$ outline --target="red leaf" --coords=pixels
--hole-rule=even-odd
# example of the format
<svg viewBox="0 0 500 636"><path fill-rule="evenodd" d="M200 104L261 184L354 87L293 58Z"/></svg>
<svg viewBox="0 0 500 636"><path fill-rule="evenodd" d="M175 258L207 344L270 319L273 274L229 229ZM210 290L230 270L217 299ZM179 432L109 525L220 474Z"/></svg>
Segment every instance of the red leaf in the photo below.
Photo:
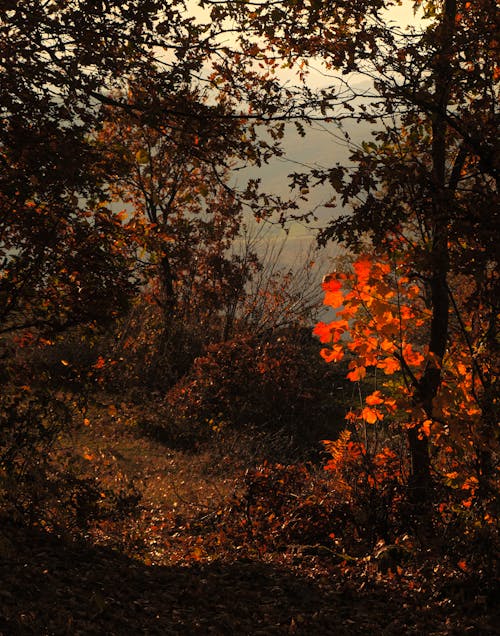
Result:
<svg viewBox="0 0 500 636"><path fill-rule="evenodd" d="M336 292L340 290L342 286L342 284L338 279L334 277L335 275L331 274L324 277L322 283L322 287L324 291L329 292Z"/></svg>
<svg viewBox="0 0 500 636"><path fill-rule="evenodd" d="M321 343L326 343L330 341L332 336L331 335L331 329L330 325L320 321L316 325L313 331L313 334L319 337Z"/></svg>
<svg viewBox="0 0 500 636"><path fill-rule="evenodd" d="M359 284L363 285L368 281L370 274L372 266L372 262L366 258L362 258L354 263L354 269L357 275Z"/></svg>

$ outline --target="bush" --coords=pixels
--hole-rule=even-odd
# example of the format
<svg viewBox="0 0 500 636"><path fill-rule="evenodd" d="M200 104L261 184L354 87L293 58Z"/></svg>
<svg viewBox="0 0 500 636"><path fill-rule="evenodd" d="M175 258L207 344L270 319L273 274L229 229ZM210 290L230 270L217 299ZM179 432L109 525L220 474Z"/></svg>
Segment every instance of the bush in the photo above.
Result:
<svg viewBox="0 0 500 636"><path fill-rule="evenodd" d="M321 437L335 435L342 420L339 414L342 410L334 396L338 377L329 367L316 365L317 346L308 333L296 331L283 333L266 341L247 336L208 346L205 355L196 359L189 373L168 392L165 399L166 415L160 426L166 437L175 436L194 441L205 440L228 429L239 431L262 431L272 434L282 430L285 437L292 436L300 446L314 447Z"/></svg>

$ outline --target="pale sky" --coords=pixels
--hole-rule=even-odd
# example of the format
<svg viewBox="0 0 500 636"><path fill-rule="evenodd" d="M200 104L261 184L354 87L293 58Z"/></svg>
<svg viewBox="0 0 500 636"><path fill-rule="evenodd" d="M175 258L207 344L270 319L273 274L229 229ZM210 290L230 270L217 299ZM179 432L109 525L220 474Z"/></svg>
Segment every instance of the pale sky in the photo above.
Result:
<svg viewBox="0 0 500 636"><path fill-rule="evenodd" d="M300 137L291 125L285 139L286 158L274 160L263 168L246 170L236 175L237 182L241 185L250 177L261 177L264 190L286 197L290 196L288 173L307 169L303 165L321 167L332 167L337 162L346 163L350 151L339 137L337 129L331 124L324 131L319 124L315 130L307 129L307 134L305 138ZM292 224L289 229L288 241L282 255L283 264L292 264L302 252L305 256L316 234L316 228L324 226L330 217L340 211L320 206L333 194L328 187L313 189L309 196L309 201L302 204L304 211L317 208L318 221L309 225ZM402 6L391 7L387 12L387 22L393 22L403 29L408 26L417 27L420 20L413 12L413 0L402 0ZM315 89L332 84L333 79L313 70L315 66L312 62L308 84ZM370 138L370 125L358 125L349 130L355 143ZM205 22L209 19L209 12L200 8L194 0L189 0L188 5L196 16L200 16L200 21ZM282 69L279 76L292 84L297 82L295 71L288 69ZM285 235L277 227L272 233L278 242ZM338 250L332 246L325 252L333 257ZM324 263L318 265L324 271Z"/></svg>

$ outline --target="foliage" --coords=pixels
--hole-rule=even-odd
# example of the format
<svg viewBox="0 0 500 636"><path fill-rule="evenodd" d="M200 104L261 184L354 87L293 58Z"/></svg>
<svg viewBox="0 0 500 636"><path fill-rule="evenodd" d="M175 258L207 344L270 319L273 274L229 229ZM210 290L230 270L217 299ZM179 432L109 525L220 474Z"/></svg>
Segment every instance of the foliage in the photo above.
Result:
<svg viewBox="0 0 500 636"><path fill-rule="evenodd" d="M325 361L339 364L359 390L360 404L349 411L347 429L326 443L328 482L313 487L302 467L266 467L249 475L246 492L235 504L240 534L277 547L290 540L324 541L332 519L342 522L352 538L372 547L379 538L397 541L404 512L425 511L433 523L453 535L454 559L465 546L457 537L461 532L476 545L498 541L498 339L498 42L496 6L486 0L407 1L424 20L406 30L385 19L392 2L199 2L209 17L189 16L183 1L4 2L0 10L0 374L4 389L0 402L0 456L4 499L18 504L22 517L47 517L61 500L81 527L103 506L94 483L51 471L48 457L72 418L79 417L88 385L118 391L143 379L147 389L164 393L165 421L153 425L198 440L227 427L304 433L325 425L339 431L330 370L311 361L309 345L286 329L309 315L311 304L279 275L264 278L254 253L240 258L229 250L239 233L244 205L261 217L312 217L297 209L313 185L328 184L337 193L327 206L343 206L319 239L340 241L357 253L352 270L335 272L324 280L325 302L337 315L317 327ZM295 129L303 137L306 124L318 120L341 127L348 120L377 126L372 139L352 148L349 166L314 166L308 173L290 175L298 194L288 207L277 196L260 193L258 179L237 194L230 169L261 164L280 152L286 122L296 118ZM335 79L317 92L306 84L310 61ZM298 87L280 80L282 66L297 70ZM98 326L112 325L113 336L98 342ZM85 354L75 341L89 331Z"/></svg>
<svg viewBox="0 0 500 636"><path fill-rule="evenodd" d="M382 478L377 484L366 480L377 473L376 463L360 467L359 462L351 465L354 488L347 489L342 479L333 474L327 478L316 466L297 463L292 465L265 463L245 471L235 495L206 522L199 523L200 545L210 553L216 541L217 550L238 550L250 554L269 555L294 551L297 556L318 556L335 563L347 563L372 552L380 540L388 544L414 533L410 518L401 519L405 512L402 502L401 488L393 484L392 492Z"/></svg>
<svg viewBox="0 0 500 636"><path fill-rule="evenodd" d="M353 382L363 383L370 369L374 370L374 391L364 396L359 408L348 412L347 419L364 442L355 443L348 441L350 433L346 432L346 445L327 442L326 447L333 456L325 468L341 471L355 459L371 457L376 464L385 453L385 459L394 458L387 465L387 480L400 479L411 469L404 455L398 460L393 450L385 449L380 456L380 434L374 431L367 434L366 428L388 429L393 435L414 430L430 444L433 474L440 477L441 482L461 492L462 505L466 508L477 505L481 525L488 525L491 519L498 514L492 495L496 487L482 466L481 457L487 451L492 459L499 456L495 439L483 434L490 426L490 413L481 407L488 402L484 379L492 376L494 361L491 357L483 358L480 353L485 341L484 335L489 323L481 327L480 316L466 314L468 296L461 291L460 320L450 325L450 340L456 345L449 348L440 365L442 382L429 412L420 401L420 385L426 366L435 364L435 359L426 344L425 336L431 317L423 286L411 278L414 264L386 257L371 259L365 255L354 262L352 271L335 273L324 280L325 303L336 309L336 318L329 323L319 323L314 330L321 341L330 345L320 353L329 362L339 362L346 354L349 358L347 378ZM479 337L473 341L473 333ZM443 510L449 506L443 502Z"/></svg>
<svg viewBox="0 0 500 636"><path fill-rule="evenodd" d="M280 431L284 437L292 436L299 445L313 446L325 431L331 430L333 415L336 409L334 396L336 381L335 374L316 369L312 362L314 354L308 335L290 330L276 333L272 339L266 340L245 336L208 347L206 353L196 359L190 372L166 394L167 415L164 427L168 437L169 426L180 436L199 440L231 428L244 432L254 430L272 432Z"/></svg>
<svg viewBox="0 0 500 636"><path fill-rule="evenodd" d="M279 464L265 464L245 473L245 487L241 495L233 502L224 522L225 539L256 546L259 551L271 551L284 550L289 544L331 544L330 535L337 520L333 518L334 503L325 485L317 482L308 467L299 465L287 466Z"/></svg>
<svg viewBox="0 0 500 636"><path fill-rule="evenodd" d="M250 254L242 260L230 249L242 230L242 205L228 185L228 169L220 166L233 164L237 156L241 132L239 122L228 119L213 124L210 129L198 130L185 121L177 127L164 123L159 128L152 125L148 118L132 114L120 107L103 108L104 120L95 140L106 166L109 195L117 204L126 206L121 214L129 245L133 245L136 253L136 268L145 286L149 287L151 298L162 308L166 332L173 321L199 323L201 329L211 330L217 321L221 324L219 339L227 335L238 298L255 266L256 255ZM146 98L144 86L129 88L127 104ZM194 94L188 98L203 100L203 96Z"/></svg>
<svg viewBox="0 0 500 636"><path fill-rule="evenodd" d="M146 249L148 263L165 264L172 218L176 218L175 277L185 299L197 288L204 287L193 318L203 330L220 303L231 304L241 284L241 264L223 256L239 225L239 208L217 170L227 155L242 161L260 161L272 152L271 145L252 150L254 138L243 139L243 120L231 116L235 102L213 89L194 88L205 62L217 51L219 28L185 16L185 3L131 2L35 2L1 3L0 15L0 358L3 393L0 407L2 460L9 470L18 471L18 456L33 469L69 423L63 407L85 396L71 396L69 388L84 393L98 378L98 370L111 368L118 360L95 348L97 327L108 326L125 314L144 279L137 270L138 249ZM113 194L122 194L128 204L134 196L123 193L124 180L137 167L141 178L146 176L142 147L133 150L133 139L125 134L125 114L138 138L139 130L155 145L162 162L166 153L173 171L183 166L181 200L173 205L176 177L171 178L160 203L171 197L172 217L160 228L151 208L147 222L139 213L130 220L109 201ZM195 183L200 187L209 173L212 179L206 195L198 194L187 217L187 191ZM90 330L86 360L78 360L78 337ZM194 309L193 304L185 302L180 322ZM168 343L169 365L177 356ZM214 213L211 221L204 216L211 204ZM56 393L68 388L68 395L61 401ZM30 360L36 362L40 378L30 368ZM64 349L73 355L53 357ZM197 260L191 248L198 243ZM157 187L151 172L150 186ZM40 392L45 379L49 386Z"/></svg>
<svg viewBox="0 0 500 636"><path fill-rule="evenodd" d="M352 149L350 167L338 165L291 176L293 185L302 190L315 183L330 184L345 208L322 233L321 240L338 240L366 257L358 259L350 297L340 292L343 281L333 276L326 288L326 303L338 309L346 299L345 313L330 327L320 326L318 334L333 345L323 356L332 361L342 359L345 346L352 348L349 379L361 382L369 366L389 373L401 372L396 383L396 395L374 392L362 407L361 420L373 425L397 406L399 423L407 432L410 466L408 494L416 503L431 499L435 473L445 473L449 464L440 451L448 437L453 441L463 485L477 479L479 493L498 492L498 301L498 159L498 39L496 33L497 11L492 3L445 0L441 2L409 2L421 19L414 27L398 28L385 18L391 3L360 2L354 7L328 3L296 2L288 12L282 3L262 3L243 18L248 29L258 33L263 41L258 53L265 57L279 51L291 64L300 64L306 77L309 59L319 60L334 82L308 98L314 116L338 123L350 119L377 125L373 138ZM341 334L353 330L353 337L346 346ZM350 74L365 78L365 85L350 80ZM401 308L390 309L391 294ZM274 20L272 34L266 24ZM334 197L329 207L338 205Z"/></svg>

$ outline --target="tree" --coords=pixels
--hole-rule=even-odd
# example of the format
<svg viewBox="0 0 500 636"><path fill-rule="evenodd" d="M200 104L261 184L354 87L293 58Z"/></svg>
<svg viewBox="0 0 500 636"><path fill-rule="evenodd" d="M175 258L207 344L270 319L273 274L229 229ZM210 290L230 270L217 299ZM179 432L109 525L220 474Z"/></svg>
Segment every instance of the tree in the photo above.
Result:
<svg viewBox="0 0 500 636"><path fill-rule="evenodd" d="M496 366L484 366L484 356L497 357L498 275L498 46L495 4L490 0L436 0L408 2L426 16L423 26L405 31L386 21L391 0L344 2L201 2L210 13L210 24L186 15L182 1L72 2L22 0L3 3L0 12L0 157L1 295L7 309L1 329L9 331L48 325L54 329L95 318L91 289L110 315L130 291L129 262L122 220L108 205L109 176L122 182L131 164L119 175L94 139L111 106L169 142L169 153L181 149L183 178L196 163L200 175L224 175L225 166L217 165L221 148L230 147L222 156L260 164L279 150L285 121L301 116L296 128L303 135L303 120L343 121L350 119L378 124L380 131L375 139L353 152L354 170L339 166L294 176L291 181L305 193L310 184L328 182L340 194L342 205L353 205L352 213L333 220L322 240L337 239L354 248L368 240L370 255L393 249L404 263L412 263L411 275L420 287L430 310L424 364L412 384L412 399L427 419L414 422L407 432L412 465L411 490L415 499L425 499L431 492L432 460L427 436L420 435L423 422L433 418L445 384L443 367L456 325L471 356L472 384L480 377L483 430L496 436ZM277 73L281 65L297 66L300 80L306 80L309 60L320 61L325 71L339 76L331 86L314 93L310 88L282 86ZM164 261L163 294L173 299L174 279L170 272L171 246L164 231L155 251ZM282 206L271 197L259 196L255 182L246 190L247 203L260 213ZM496 461L492 449L485 446L478 462L486 483ZM150 196L152 181L145 178L140 148L135 155L139 189L146 184ZM258 134L261 123L269 123L269 137ZM471 292L458 296L452 287L457 283ZM355 87L360 75L371 82L361 89ZM148 211L159 220L156 200ZM223 41L230 32L235 45Z"/></svg>
<svg viewBox="0 0 500 636"><path fill-rule="evenodd" d="M425 358L420 373L413 374L411 396L423 416L407 429L412 469L409 489L414 500L424 500L431 495L431 459L428 436L420 434L424 422L436 416L437 402L445 390L444 360L454 346L455 326L460 326L461 341L470 353L474 379L482 378L483 423L476 425L490 430L485 439L499 436L492 413L498 408L495 393L497 362L483 369L481 350L487 340L489 355L497 360L498 270L498 93L499 71L495 4L487 0L474 2L451 0L407 3L424 16L420 27L404 30L386 19L391 2L313 3L299 1L289 5L274 2L255 5L245 19L247 33L252 29L263 39L262 56L271 58L275 54L287 57L291 65L300 60L306 69L309 60L319 60L329 73L339 72L339 79L309 103L318 107L317 117L339 122L349 118L374 123L380 130L374 139L352 153L353 171L337 164L329 170L294 176L294 183L300 187L327 182L340 194L342 205L352 205L352 212L336 218L322 234L322 241L336 239L358 250L364 239L377 254L389 251L404 255L404 262L412 264L409 275L421 285L430 313L425 339ZM485 449L479 473L491 476L492 452ZM453 285L465 283L472 292L460 296ZM350 77L370 80L360 90ZM471 330L479 337L475 343L470 336ZM477 315L482 317L478 328Z"/></svg>
<svg viewBox="0 0 500 636"><path fill-rule="evenodd" d="M122 213L130 243L134 244L138 254L137 265L145 284L149 284L154 298L162 310L165 330L175 320L198 325L210 340L209 331L216 323L219 327L211 337L218 340L227 332L235 304L240 296L257 257L241 259L231 252L231 245L240 233L242 221L242 206L229 186L228 171L237 151L242 128L238 122L222 122L217 136L213 127L208 133L186 121L177 123L177 128L153 128L139 115L134 115L120 108L106 106L106 118L96 136L96 144L107 166L110 199L126 207ZM137 99L130 88L129 102ZM160 287L154 292L156 281Z"/></svg>
<svg viewBox="0 0 500 636"><path fill-rule="evenodd" d="M126 308L137 287L134 252L128 241L130 235L122 217L109 203L110 171L102 149L95 144L95 134L107 113L103 106L112 106L141 119L152 129L181 135L188 127L194 132L184 138L202 166L214 164L216 144L232 143L241 123L240 111L233 113L234 100L219 93L205 73L206 63L219 49L220 23L206 24L186 14L185 3L156 0L121 2L113 1L7 0L0 3L0 369L3 387L0 409L0 464L19 476L18 451L24 452L26 439L33 471L39 465L33 456L43 457L44 450L55 440L74 405L72 398L58 398L41 379L32 387L33 372L28 363L17 364L21 345L47 345L69 328L81 325L92 328L113 319ZM269 150L245 152L255 144L251 138L242 141L241 134L236 147L241 156L256 159ZM132 103L128 98L118 99L139 77L142 91L135 91ZM194 148L196 135L212 148L209 157ZM199 238L219 229L199 226ZM209 103L201 94L203 85L214 95ZM230 195L224 195L224 206L229 207Z"/></svg>
<svg viewBox="0 0 500 636"><path fill-rule="evenodd" d="M88 249L82 263L86 271L93 272L93 284L97 284L96 276L114 263L119 268L129 266L118 262L117 243L126 239L120 236L120 218L106 206L109 180L117 176L116 168L106 163L103 150L95 145L95 134L112 108L129 117L134 126L142 126L164 137L189 164L193 159L205 176L221 179L220 187L224 189L225 158L259 163L275 152L275 142L257 141L255 130L250 126L251 109L278 83L270 80L261 87L248 84L244 103L240 87L219 86L210 73L211 60L224 58L230 66L233 56L220 39L225 30L223 15L209 23L186 13L184 3L153 0L146 2L71 2L23 0L3 3L0 9L1 73L0 90L0 174L2 295L11 316L28 288L38 285L41 295L48 284L43 274L47 269L58 273L73 290L65 298L74 298L79 310L85 305L78 290L83 288L81 277L74 276L74 244L66 240L65 225L78 224L77 233L95 234L94 250ZM260 208L255 183L248 191L249 204ZM113 298L114 290L102 280L102 298ZM108 261L104 268L98 261L106 253ZM51 239L58 250L44 249ZM116 271L108 279L118 281L121 275ZM164 292L171 282L166 272ZM228 205L231 196L227 193L224 205ZM128 281L128 273L123 273L123 282ZM5 328L17 328L12 321ZM67 254L68 263L61 262Z"/></svg>

